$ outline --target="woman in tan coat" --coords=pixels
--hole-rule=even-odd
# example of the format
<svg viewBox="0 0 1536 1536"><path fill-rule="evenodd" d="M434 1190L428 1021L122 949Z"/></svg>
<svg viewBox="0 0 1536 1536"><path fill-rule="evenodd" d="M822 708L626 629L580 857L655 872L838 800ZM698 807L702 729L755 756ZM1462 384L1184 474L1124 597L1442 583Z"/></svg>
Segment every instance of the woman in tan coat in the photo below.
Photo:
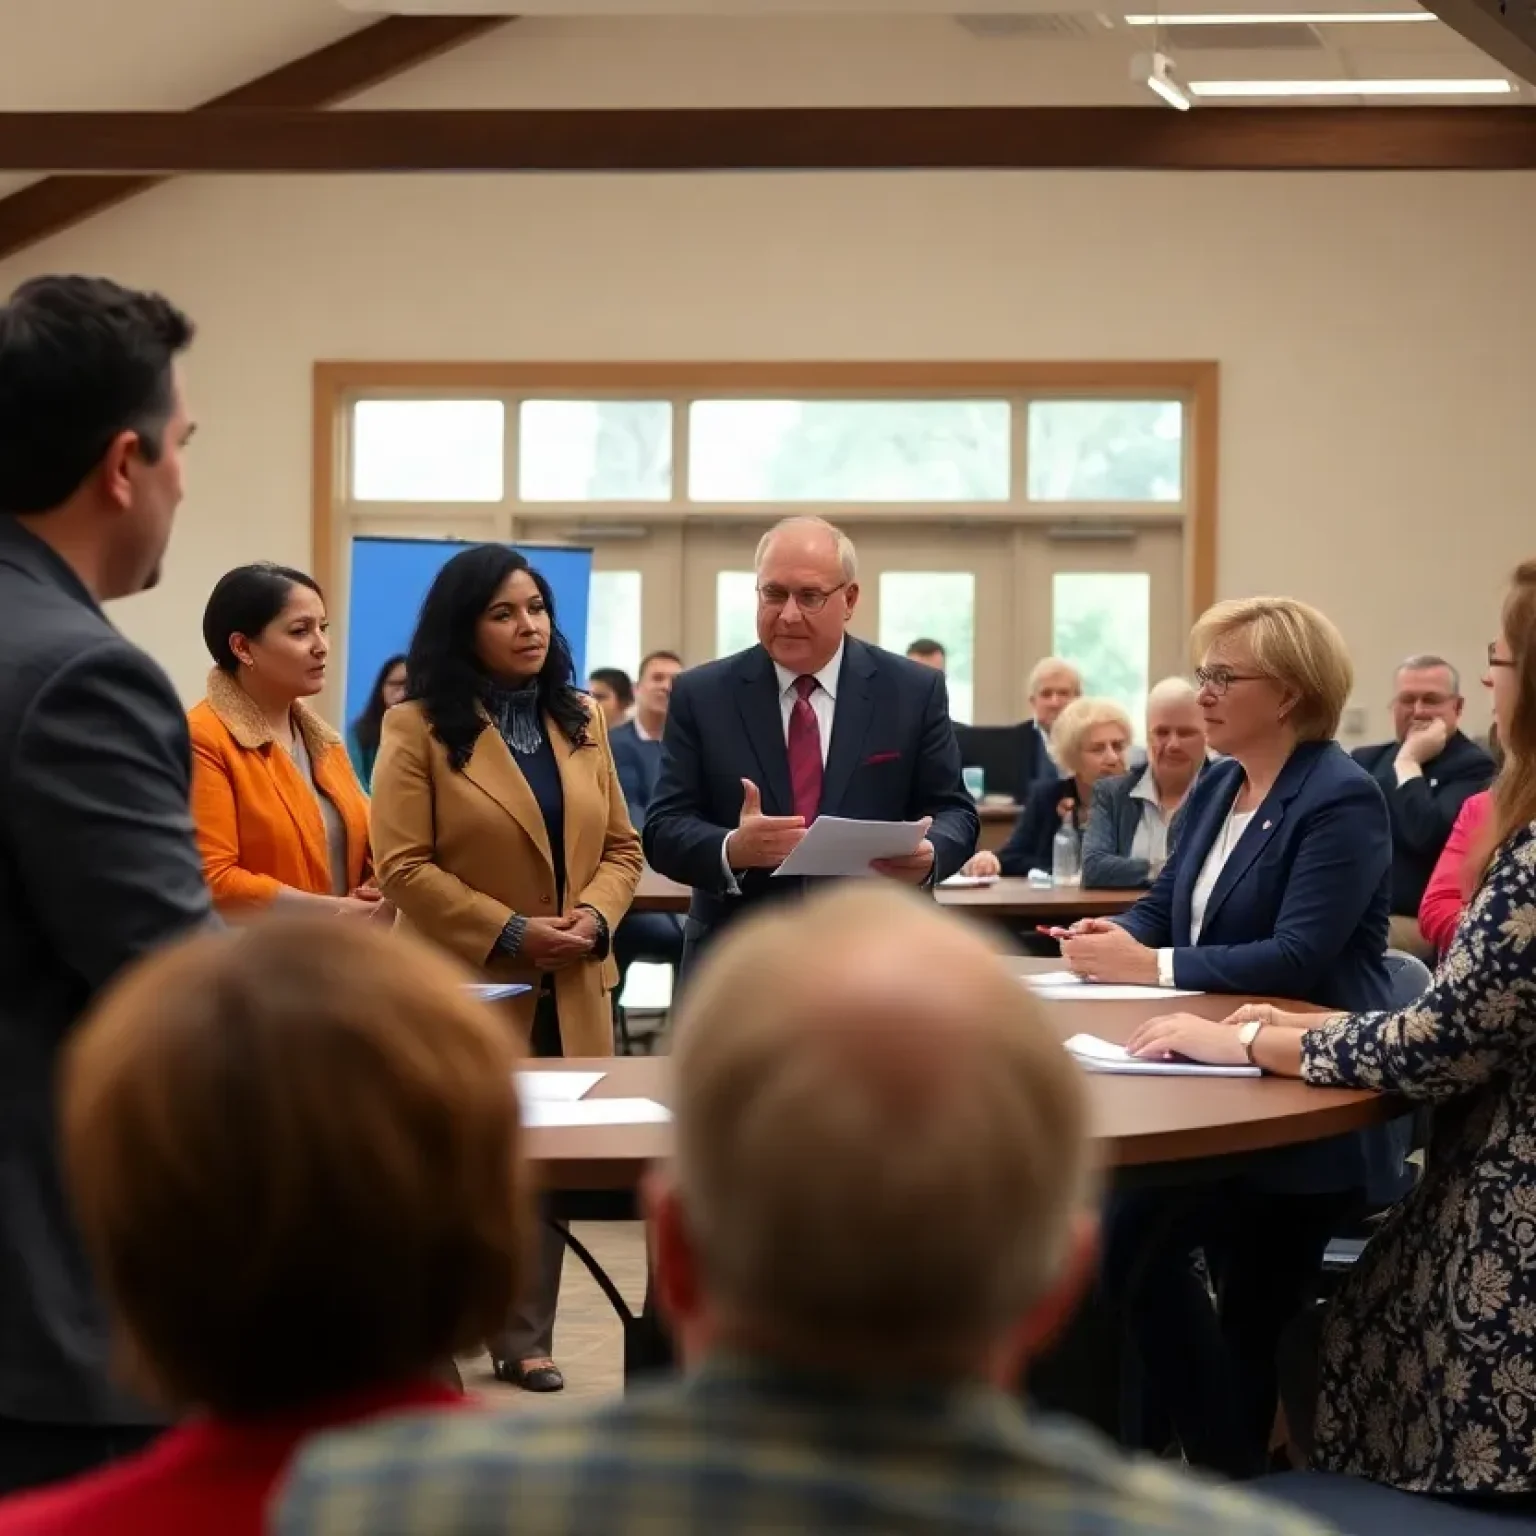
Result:
<svg viewBox="0 0 1536 1536"><path fill-rule="evenodd" d="M611 990L618 980L610 939L632 898L643 864L598 708L574 688L571 652L555 624L551 589L520 553L502 545L478 545L464 550L442 567L424 604L408 657L409 699L386 714L373 783L373 844L380 885L407 925L479 969L488 980L526 982L534 989L508 1006L533 1056L591 1056L612 1054ZM498 1376L532 1390L557 1391L564 1382L550 1355L564 1244L547 1224L533 1286L491 1348Z"/></svg>

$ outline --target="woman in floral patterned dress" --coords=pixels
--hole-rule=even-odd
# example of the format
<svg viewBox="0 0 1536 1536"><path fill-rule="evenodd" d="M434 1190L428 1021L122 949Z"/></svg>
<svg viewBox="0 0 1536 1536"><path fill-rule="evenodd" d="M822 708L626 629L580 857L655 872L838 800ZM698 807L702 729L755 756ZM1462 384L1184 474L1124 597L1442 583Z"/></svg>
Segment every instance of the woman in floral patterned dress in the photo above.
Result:
<svg viewBox="0 0 1536 1536"><path fill-rule="evenodd" d="M1536 559L1519 566L1503 610L1502 634L1489 646L1487 678L1506 755L1483 844L1484 876L1430 989L1414 1004L1398 1011L1311 1017L1249 1003L1219 1024L1178 1014L1148 1022L1129 1043L1140 1056L1179 1055L1210 1063L1255 1062L1266 1070L1319 1084L1384 1089L1435 1106L1422 1180L1392 1212L1342 1285L1324 1320L1313 1465L1410 1490L1452 1495L1536 1497Z"/></svg>

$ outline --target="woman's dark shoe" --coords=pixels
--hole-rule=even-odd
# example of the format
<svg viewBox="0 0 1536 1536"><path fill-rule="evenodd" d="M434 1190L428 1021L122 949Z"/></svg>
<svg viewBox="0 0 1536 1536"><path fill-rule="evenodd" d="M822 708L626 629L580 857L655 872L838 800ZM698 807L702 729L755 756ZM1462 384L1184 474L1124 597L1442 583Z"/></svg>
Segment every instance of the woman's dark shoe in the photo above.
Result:
<svg viewBox="0 0 1536 1536"><path fill-rule="evenodd" d="M537 1359L515 1362L494 1358L493 1365L496 1378L530 1392L551 1393L563 1390L565 1384L563 1375L553 1361L548 1359Z"/></svg>

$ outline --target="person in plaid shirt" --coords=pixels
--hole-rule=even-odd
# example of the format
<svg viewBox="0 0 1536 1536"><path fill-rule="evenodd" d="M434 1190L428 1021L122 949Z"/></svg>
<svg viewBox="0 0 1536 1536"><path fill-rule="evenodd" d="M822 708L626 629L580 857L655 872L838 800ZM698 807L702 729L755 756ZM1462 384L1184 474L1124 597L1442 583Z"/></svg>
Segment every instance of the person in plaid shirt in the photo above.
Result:
<svg viewBox="0 0 1536 1536"><path fill-rule="evenodd" d="M1094 1185L1083 1084L1055 1035L979 930L873 881L754 917L723 938L692 983L677 1026L674 1062L675 1162L652 1175L646 1191L658 1296L687 1367L684 1378L591 1410L542 1419L485 1414L404 1416L315 1440L297 1462L270 1516L278 1536L605 1536L1023 1532L1070 1536L1321 1536L1311 1518L1120 1453L1078 1427L1037 1418L1015 1395L1026 1363L1070 1313L1094 1260Z"/></svg>

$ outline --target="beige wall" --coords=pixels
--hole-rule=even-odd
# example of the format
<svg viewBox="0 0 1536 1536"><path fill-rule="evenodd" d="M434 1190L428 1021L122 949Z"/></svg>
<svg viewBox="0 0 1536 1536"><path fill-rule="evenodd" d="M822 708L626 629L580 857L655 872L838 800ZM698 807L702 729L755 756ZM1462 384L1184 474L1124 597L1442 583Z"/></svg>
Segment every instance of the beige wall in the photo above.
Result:
<svg viewBox="0 0 1536 1536"><path fill-rule="evenodd" d="M187 497L163 589L120 606L119 621L163 660L189 699L202 687L198 619L208 586L228 565L258 557L309 560L310 366L315 358L735 359L1216 358L1223 367L1220 586L1223 595L1281 589L1316 601L1341 623L1353 649L1373 732L1383 728L1391 664L1408 650L1441 649L1471 670L1491 633L1502 575L1535 546L1529 390L1536 293L1524 278L1536 228L1536 176L1172 176L1101 174L599 178L232 179L181 181L1 265L0 291L37 270L86 269L165 289L202 327L189 371L200 427Z"/></svg>

